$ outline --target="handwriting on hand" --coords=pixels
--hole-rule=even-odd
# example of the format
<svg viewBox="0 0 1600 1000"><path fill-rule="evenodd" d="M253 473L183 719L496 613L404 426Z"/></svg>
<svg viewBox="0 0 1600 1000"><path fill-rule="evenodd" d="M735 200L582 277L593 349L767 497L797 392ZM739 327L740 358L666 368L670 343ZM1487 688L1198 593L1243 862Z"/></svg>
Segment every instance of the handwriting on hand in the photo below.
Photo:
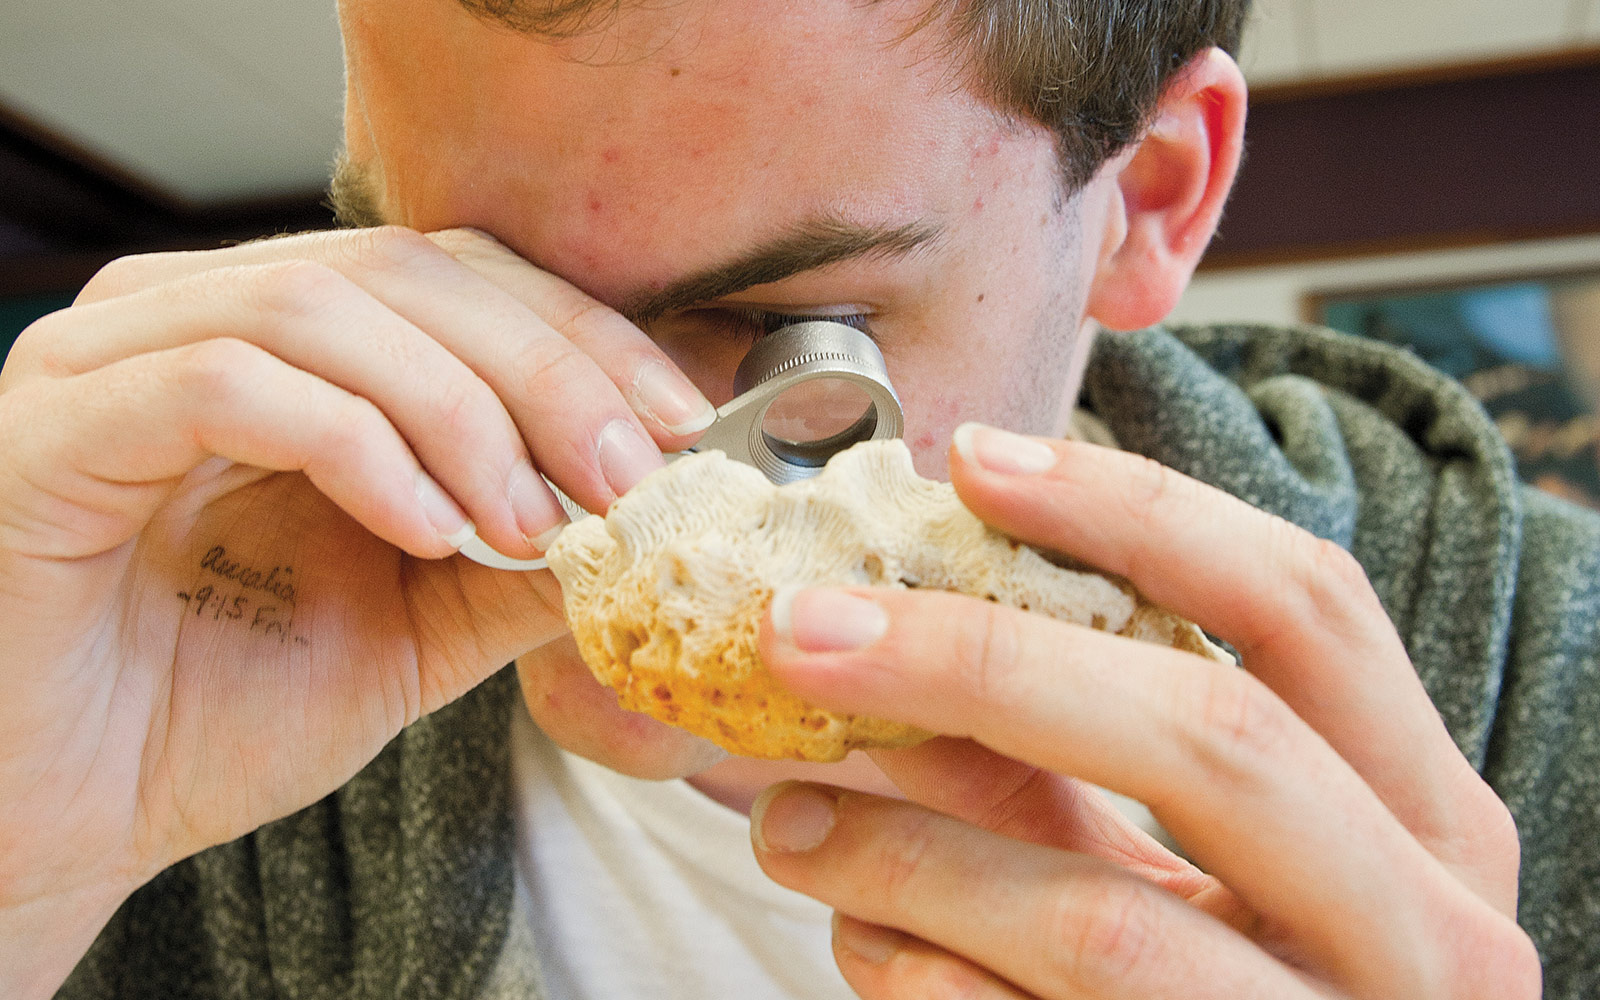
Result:
<svg viewBox="0 0 1600 1000"><path fill-rule="evenodd" d="M218 579L222 583L208 583L176 595L185 605L185 612L220 622L238 623L251 633L267 638L276 638L280 644L308 645L308 640L293 630L297 593L292 581L294 570L289 566L274 566L268 571L229 558L225 547L218 545L208 550L199 565L205 573Z"/></svg>

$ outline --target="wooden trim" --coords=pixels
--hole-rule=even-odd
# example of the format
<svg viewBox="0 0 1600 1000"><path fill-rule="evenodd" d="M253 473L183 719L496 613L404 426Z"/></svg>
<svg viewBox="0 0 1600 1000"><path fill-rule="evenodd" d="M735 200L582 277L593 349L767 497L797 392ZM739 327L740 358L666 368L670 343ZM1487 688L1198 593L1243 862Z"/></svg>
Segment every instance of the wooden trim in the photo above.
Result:
<svg viewBox="0 0 1600 1000"><path fill-rule="evenodd" d="M1231 251L1221 239L1207 252L1197 269L1200 273L1215 274L1258 268L1316 264L1340 260L1367 258L1413 253L1445 252L1540 240L1551 240L1600 235L1600 225L1584 223L1566 227L1534 227L1478 230L1414 235L1390 239L1339 243L1310 244Z"/></svg>
<svg viewBox="0 0 1600 1000"><path fill-rule="evenodd" d="M1343 96L1374 91L1409 89L1437 84L1481 80L1600 65L1600 46L1582 46L1482 60L1324 77L1255 86L1250 89L1250 102L1253 107L1318 98Z"/></svg>
<svg viewBox="0 0 1600 1000"><path fill-rule="evenodd" d="M1548 61L1512 74L1414 83L1403 87L1308 95L1254 107L1247 131L1248 155L1216 241L1201 266L1211 271L1600 233L1600 185L1593 182L1600 159L1600 100L1600 61L1572 58L1557 67Z"/></svg>

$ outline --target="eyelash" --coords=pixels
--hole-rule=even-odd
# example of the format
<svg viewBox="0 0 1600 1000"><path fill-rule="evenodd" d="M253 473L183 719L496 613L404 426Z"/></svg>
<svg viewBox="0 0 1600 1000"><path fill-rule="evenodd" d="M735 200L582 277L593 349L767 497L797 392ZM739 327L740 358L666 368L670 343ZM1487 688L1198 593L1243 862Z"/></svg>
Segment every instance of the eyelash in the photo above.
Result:
<svg viewBox="0 0 1600 1000"><path fill-rule="evenodd" d="M705 311L720 333L731 340L751 344L784 327L798 323L822 320L841 323L859 330L871 336L870 317L864 314L833 315L795 314L729 307Z"/></svg>

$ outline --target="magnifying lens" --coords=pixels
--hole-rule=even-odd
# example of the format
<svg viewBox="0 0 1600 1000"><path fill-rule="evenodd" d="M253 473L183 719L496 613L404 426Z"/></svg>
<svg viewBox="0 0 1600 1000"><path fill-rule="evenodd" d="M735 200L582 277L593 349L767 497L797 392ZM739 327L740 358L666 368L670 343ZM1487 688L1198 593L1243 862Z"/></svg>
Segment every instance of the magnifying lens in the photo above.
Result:
<svg viewBox="0 0 1600 1000"><path fill-rule="evenodd" d="M773 483L781 484L816 475L833 455L861 441L899 437L903 429L903 414L877 346L861 331L835 321L811 321L787 326L756 342L735 373L736 398L717 410L717 419L690 451L722 450L731 458L759 468Z"/></svg>
<svg viewBox="0 0 1600 1000"><path fill-rule="evenodd" d="M735 398L717 410L717 418L690 450L665 455L669 462L690 453L716 450L756 468L778 485L817 475L833 455L861 441L897 438L903 431L903 413L877 346L863 332L842 323L818 320L790 325L760 339L742 361L734 376ZM466 557L492 568L524 570L545 569L545 560L516 560L501 555L473 534L458 549ZM554 493L573 520L588 514L558 490Z"/></svg>

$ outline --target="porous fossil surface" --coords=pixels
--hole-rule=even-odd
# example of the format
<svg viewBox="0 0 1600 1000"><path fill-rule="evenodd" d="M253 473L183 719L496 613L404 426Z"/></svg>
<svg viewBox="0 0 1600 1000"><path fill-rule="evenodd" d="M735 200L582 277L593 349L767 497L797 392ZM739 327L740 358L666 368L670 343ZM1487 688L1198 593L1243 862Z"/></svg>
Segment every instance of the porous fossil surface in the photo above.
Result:
<svg viewBox="0 0 1600 1000"><path fill-rule="evenodd" d="M778 685L763 665L756 647L760 622L775 591L785 585L867 585L954 591L1231 663L1195 625L1143 600L1129 583L1083 569L1059 564L987 527L961 504L952 486L918 477L904 443L895 440L862 443L834 457L817 477L777 488L757 470L713 452L685 457L646 478L601 517L590 517L567 528L546 556L563 589L565 613L584 660L598 679L618 692L620 704L702 735L738 755L770 759L839 760L854 748L913 746L930 735L899 722L830 712L807 703Z"/></svg>

